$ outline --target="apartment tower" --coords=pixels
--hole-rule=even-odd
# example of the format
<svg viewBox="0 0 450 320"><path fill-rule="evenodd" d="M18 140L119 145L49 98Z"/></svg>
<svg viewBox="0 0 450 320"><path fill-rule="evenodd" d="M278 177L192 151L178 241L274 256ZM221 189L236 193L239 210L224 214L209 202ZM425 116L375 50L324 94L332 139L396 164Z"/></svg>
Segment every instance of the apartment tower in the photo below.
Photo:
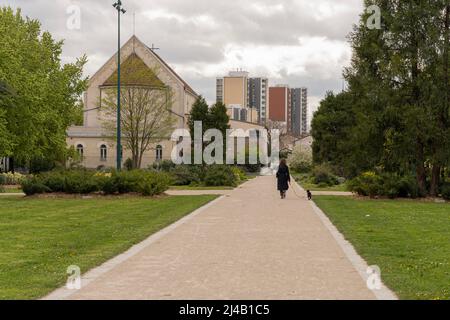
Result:
<svg viewBox="0 0 450 320"><path fill-rule="evenodd" d="M292 126L291 131L294 136L300 136L308 133L308 107L307 92L307 88L291 88L291 120Z"/></svg>
<svg viewBox="0 0 450 320"><path fill-rule="evenodd" d="M291 98L291 91L288 85L277 85L279 86L269 88L269 120L276 122L281 122L285 123L289 133L291 131L292 123Z"/></svg>

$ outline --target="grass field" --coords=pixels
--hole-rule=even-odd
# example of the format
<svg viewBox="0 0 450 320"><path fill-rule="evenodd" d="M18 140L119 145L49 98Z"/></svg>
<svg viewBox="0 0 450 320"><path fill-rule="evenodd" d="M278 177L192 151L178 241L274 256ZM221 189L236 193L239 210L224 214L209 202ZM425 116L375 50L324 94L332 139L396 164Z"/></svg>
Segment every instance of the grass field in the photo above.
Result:
<svg viewBox="0 0 450 320"><path fill-rule="evenodd" d="M314 201L329 217L334 224L354 246L360 255L371 265L378 265L381 269L383 281L402 299L450 299L450 204L400 200L396 201L382 200L361 200L345 197L317 196Z"/></svg>
<svg viewBox="0 0 450 320"><path fill-rule="evenodd" d="M67 278L66 270L69 265L78 265L83 273L122 252L156 232L216 198L215 196L178 196L155 199L137 198L71 199L40 199L8 197L0 198L0 299L33 299L41 297L64 284Z"/></svg>
<svg viewBox="0 0 450 320"><path fill-rule="evenodd" d="M219 187L193 186L172 186L171 185L170 190L189 190L196 191L201 190L199 191L206 190L232 190L235 188L233 187L224 187L226 186L220 187L219 185Z"/></svg>

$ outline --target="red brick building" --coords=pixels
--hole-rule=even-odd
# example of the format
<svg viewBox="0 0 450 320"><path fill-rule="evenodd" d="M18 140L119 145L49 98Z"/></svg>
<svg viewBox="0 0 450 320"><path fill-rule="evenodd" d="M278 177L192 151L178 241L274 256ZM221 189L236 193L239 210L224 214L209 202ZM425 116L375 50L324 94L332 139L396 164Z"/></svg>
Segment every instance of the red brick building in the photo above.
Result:
<svg viewBox="0 0 450 320"><path fill-rule="evenodd" d="M281 122L285 122L287 126L288 130L292 127L291 122L291 89L287 86L279 86L275 87L269 87L269 119L272 121Z"/></svg>

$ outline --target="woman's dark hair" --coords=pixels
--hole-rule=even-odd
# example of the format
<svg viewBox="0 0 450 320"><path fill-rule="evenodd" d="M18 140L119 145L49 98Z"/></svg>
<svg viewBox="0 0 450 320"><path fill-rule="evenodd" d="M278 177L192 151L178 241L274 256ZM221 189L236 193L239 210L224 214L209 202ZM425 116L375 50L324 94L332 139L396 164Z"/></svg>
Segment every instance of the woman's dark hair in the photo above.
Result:
<svg viewBox="0 0 450 320"><path fill-rule="evenodd" d="M287 164L286 159L281 159L280 162L280 167L287 167Z"/></svg>

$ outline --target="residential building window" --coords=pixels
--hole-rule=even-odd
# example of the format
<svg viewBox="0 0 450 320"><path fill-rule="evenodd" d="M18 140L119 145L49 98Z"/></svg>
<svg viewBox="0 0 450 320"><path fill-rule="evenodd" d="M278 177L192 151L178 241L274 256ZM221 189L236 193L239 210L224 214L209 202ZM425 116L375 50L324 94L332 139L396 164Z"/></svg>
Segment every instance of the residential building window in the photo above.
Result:
<svg viewBox="0 0 450 320"><path fill-rule="evenodd" d="M76 148L78 154L80 158L83 158L84 156L84 146L80 144L78 144Z"/></svg>
<svg viewBox="0 0 450 320"><path fill-rule="evenodd" d="M103 144L102 146L101 144L100 151L100 160L103 161L107 161L107 146Z"/></svg>
<svg viewBox="0 0 450 320"><path fill-rule="evenodd" d="M158 145L156 148L156 161L161 161L163 157L163 149L161 145Z"/></svg>

